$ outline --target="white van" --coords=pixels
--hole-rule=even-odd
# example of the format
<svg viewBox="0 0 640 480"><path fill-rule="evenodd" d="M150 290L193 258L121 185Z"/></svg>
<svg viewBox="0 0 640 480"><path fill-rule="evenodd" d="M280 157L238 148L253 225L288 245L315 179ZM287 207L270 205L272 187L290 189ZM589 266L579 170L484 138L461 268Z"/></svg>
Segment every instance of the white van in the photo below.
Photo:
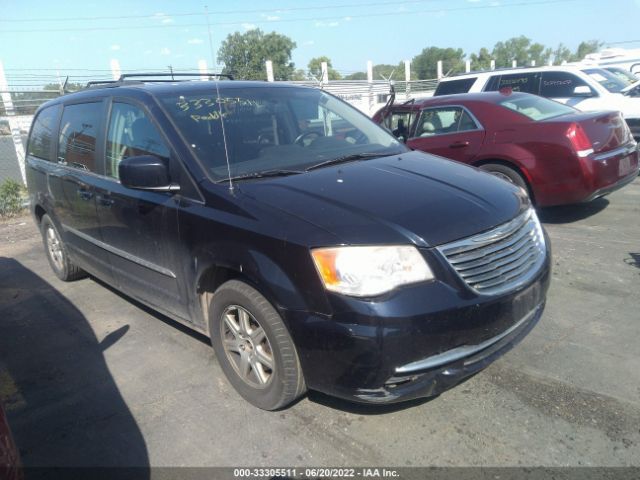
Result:
<svg viewBox="0 0 640 480"><path fill-rule="evenodd" d="M433 96L472 92L497 91L506 88L516 91L526 92L546 97L567 104L584 111L609 110L617 110L622 112L636 140L640 139L640 87L636 85L629 86L614 74L601 68L589 66L555 66L551 67L540 67L505 69L457 75L441 79Z"/></svg>

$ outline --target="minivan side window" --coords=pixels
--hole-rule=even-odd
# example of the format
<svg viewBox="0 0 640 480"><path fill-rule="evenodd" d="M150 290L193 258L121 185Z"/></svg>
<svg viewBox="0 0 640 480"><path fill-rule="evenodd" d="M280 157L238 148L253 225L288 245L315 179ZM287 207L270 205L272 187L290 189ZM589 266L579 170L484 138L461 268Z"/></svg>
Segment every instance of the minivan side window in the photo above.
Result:
<svg viewBox="0 0 640 480"><path fill-rule="evenodd" d="M542 77L541 90L541 96L552 98L564 98L573 97L575 88L579 86L589 86L586 82L570 72L556 71L558 72L544 72ZM594 91L589 87L592 92Z"/></svg>
<svg viewBox="0 0 640 480"><path fill-rule="evenodd" d="M522 92L534 94L538 94L539 90L539 83L540 77L539 73L517 73L519 74L501 75L492 77L485 88L486 91L497 91L505 88L509 88L515 92Z"/></svg>
<svg viewBox="0 0 640 480"><path fill-rule="evenodd" d="M41 111L35 119L29 140L28 147L28 155L53 162L53 156L51 150L54 130L60 109L60 105L55 105L46 108Z"/></svg>
<svg viewBox="0 0 640 480"><path fill-rule="evenodd" d="M69 105L64 107L60 128L58 147L58 162L65 165L87 171L96 172L95 152L96 148L96 139L102 111L101 103L97 102Z"/></svg>
<svg viewBox="0 0 640 480"><path fill-rule="evenodd" d="M142 109L134 105L113 101L107 136L105 175L118 179L118 165L123 159L134 156L151 155L167 160L170 156L169 151L160 133Z"/></svg>

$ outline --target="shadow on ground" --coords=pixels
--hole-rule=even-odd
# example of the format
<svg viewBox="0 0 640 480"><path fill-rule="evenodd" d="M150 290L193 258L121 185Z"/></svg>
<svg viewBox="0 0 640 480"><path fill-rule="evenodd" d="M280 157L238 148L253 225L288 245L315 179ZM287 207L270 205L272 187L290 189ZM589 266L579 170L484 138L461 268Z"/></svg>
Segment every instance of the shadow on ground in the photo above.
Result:
<svg viewBox="0 0 640 480"><path fill-rule="evenodd" d="M204 334L174 320L169 317L129 296L100 279L90 275L91 280L121 298L125 301L135 306L149 315L179 331L211 347L210 339Z"/></svg>
<svg viewBox="0 0 640 480"><path fill-rule="evenodd" d="M602 211L610 204L609 200L605 198L599 198L588 203L542 208L538 209L537 213L541 221L548 224L562 224L571 223L585 219Z"/></svg>
<svg viewBox="0 0 640 480"><path fill-rule="evenodd" d="M624 259L625 263L626 263L637 268L640 268L640 253L638 253L630 252L628 258Z"/></svg>
<svg viewBox="0 0 640 480"><path fill-rule="evenodd" d="M137 466L136 478L149 478L149 459L144 438L107 367L103 353L127 334L128 326L122 327L99 341L82 313L52 286L16 260L0 256L0 399L4 402L11 427L25 467L50 467Z"/></svg>

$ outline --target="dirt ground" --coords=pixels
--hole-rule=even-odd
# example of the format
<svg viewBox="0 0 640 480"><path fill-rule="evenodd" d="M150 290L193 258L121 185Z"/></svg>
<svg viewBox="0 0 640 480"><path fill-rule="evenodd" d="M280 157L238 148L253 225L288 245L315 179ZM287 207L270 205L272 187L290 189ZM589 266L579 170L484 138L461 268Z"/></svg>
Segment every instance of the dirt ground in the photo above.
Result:
<svg viewBox="0 0 640 480"><path fill-rule="evenodd" d="M206 338L190 331L92 279L64 284L53 275L45 258L40 237L30 217L0 222L0 393L26 466L130 465L151 466L302 466L373 465L406 466L504 466L619 466L640 465L640 312L637 299L640 282L640 179L624 189L588 205L550 209L539 212L552 241L554 271L545 316L524 342L474 378L434 399L389 407L361 407L312 392L287 410L272 413L261 411L244 402L226 382Z"/></svg>

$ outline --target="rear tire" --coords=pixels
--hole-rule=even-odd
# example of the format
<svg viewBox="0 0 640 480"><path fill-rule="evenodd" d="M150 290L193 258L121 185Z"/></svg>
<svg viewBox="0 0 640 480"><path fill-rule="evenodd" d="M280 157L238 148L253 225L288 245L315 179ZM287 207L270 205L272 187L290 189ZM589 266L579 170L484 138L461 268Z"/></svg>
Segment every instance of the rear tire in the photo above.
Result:
<svg viewBox="0 0 640 480"><path fill-rule="evenodd" d="M209 308L209 323L211 342L220 365L230 383L243 398L256 407L266 410L275 410L290 404L307 390L295 346L280 316L271 304L255 289L243 282L236 280L230 280L219 287L212 296Z"/></svg>
<svg viewBox="0 0 640 480"><path fill-rule="evenodd" d="M57 229L49 216L46 213L41 220L41 232L47 258L52 269L57 277L63 281L73 281L83 278L87 276L86 272L74 264L69 258L67 249Z"/></svg>
<svg viewBox="0 0 640 480"><path fill-rule="evenodd" d="M479 168L484 171L500 178L522 188L531 196L531 193L525 180L521 174L513 168L501 164L493 163L488 163L480 166Z"/></svg>

